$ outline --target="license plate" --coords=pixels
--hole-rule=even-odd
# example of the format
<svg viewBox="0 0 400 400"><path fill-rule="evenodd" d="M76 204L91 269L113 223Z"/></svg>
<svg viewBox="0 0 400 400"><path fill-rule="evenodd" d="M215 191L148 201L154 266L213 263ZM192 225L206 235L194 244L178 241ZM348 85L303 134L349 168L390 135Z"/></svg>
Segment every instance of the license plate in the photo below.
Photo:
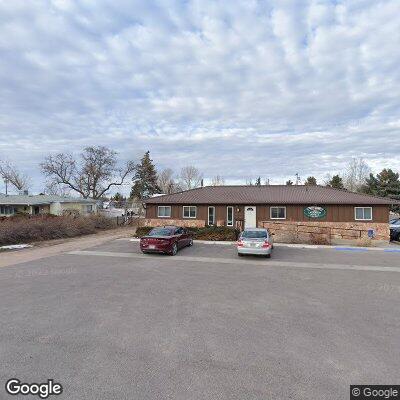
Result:
<svg viewBox="0 0 400 400"><path fill-rule="evenodd" d="M155 245L149 245L149 249L155 249Z"/></svg>

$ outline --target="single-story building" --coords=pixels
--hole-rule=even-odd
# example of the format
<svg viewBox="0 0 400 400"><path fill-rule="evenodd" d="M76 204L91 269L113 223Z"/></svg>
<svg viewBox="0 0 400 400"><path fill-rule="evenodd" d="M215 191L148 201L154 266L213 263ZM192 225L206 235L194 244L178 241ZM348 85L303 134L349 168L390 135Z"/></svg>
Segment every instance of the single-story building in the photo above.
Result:
<svg viewBox="0 0 400 400"><path fill-rule="evenodd" d="M57 215L74 214L79 214L86 215L92 213L97 212L97 201L92 199L79 198L49 195L0 195L0 216L10 216L23 213L32 215L47 214Z"/></svg>
<svg viewBox="0 0 400 400"><path fill-rule="evenodd" d="M389 210L391 205L400 203L395 200L350 192L346 190L321 186L291 185L266 185L264 186L207 186L172 194L155 197L145 200L146 216L143 224L150 226L173 224L196 227L211 225L233 227L240 229L251 227L268 227L276 236L276 240L296 242L333 243L344 243L357 240L361 242L371 239L377 241L389 241Z"/></svg>

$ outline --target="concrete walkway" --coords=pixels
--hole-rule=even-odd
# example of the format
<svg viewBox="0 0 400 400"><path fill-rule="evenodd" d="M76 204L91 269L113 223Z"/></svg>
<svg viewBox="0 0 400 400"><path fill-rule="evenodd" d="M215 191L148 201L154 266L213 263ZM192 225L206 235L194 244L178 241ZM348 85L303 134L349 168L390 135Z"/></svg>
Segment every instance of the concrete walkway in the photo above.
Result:
<svg viewBox="0 0 400 400"><path fill-rule="evenodd" d="M130 233L134 232L133 228L126 227L100 232L96 234L52 241L39 242L32 248L24 249L16 251L8 251L0 253L0 268L11 265L23 263L60 254L76 250L81 250L100 245L106 242L120 238L125 237Z"/></svg>

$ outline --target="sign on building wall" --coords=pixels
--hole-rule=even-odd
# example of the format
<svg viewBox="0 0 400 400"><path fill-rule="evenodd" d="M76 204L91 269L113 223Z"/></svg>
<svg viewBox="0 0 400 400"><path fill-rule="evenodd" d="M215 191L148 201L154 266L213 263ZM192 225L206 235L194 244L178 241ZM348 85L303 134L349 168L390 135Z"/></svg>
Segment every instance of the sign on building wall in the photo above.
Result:
<svg viewBox="0 0 400 400"><path fill-rule="evenodd" d="M311 206L304 208L303 212L306 217L316 219L324 218L327 214L327 212L325 208L317 206Z"/></svg>
<svg viewBox="0 0 400 400"><path fill-rule="evenodd" d="M376 234L375 230L373 229L368 229L368 237L372 239L373 238L375 238Z"/></svg>

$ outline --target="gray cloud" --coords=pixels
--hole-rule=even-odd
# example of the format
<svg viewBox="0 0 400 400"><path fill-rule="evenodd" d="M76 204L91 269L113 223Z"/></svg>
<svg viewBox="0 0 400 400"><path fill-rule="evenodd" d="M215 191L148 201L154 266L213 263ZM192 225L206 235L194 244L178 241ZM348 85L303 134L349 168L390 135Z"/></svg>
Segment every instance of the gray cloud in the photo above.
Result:
<svg viewBox="0 0 400 400"><path fill-rule="evenodd" d="M147 2L126 0L114 1L14 1L0 3L0 158L11 159L34 177L36 191L42 187L38 164L48 152L69 151L79 152L83 146L97 144L108 145L119 151L122 159L136 158L148 148L159 166L178 170L186 164L193 163L203 170L206 177L218 174L233 182L267 175L278 184L298 172L304 177L311 174L321 177L341 170L351 156L363 156L375 170L388 166L400 169L399 111L400 107L400 26L398 1L357 1L353 2L299 1L252 1L234 2L227 8L226 2L192 1Z"/></svg>

